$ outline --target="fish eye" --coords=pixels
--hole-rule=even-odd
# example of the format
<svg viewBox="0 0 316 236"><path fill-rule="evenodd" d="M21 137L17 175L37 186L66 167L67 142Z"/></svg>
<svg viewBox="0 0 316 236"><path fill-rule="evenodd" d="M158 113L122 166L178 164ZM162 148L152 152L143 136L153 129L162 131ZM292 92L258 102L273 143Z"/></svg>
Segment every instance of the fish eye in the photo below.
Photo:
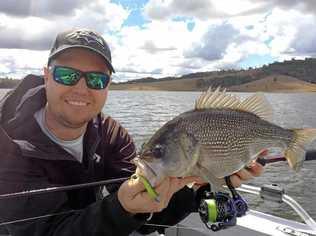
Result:
<svg viewBox="0 0 316 236"><path fill-rule="evenodd" d="M154 157L159 158L160 158L164 155L164 151L165 151L163 147L164 146L162 146L158 144L159 145L155 145L154 147L151 151Z"/></svg>

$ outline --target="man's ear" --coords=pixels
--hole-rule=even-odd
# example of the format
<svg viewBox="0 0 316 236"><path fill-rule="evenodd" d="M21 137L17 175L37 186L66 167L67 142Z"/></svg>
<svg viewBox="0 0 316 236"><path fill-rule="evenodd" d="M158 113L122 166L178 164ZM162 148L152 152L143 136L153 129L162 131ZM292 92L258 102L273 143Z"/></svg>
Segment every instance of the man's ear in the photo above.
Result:
<svg viewBox="0 0 316 236"><path fill-rule="evenodd" d="M48 78L49 74L49 70L48 67L44 66L43 68L44 76L44 82L47 83Z"/></svg>

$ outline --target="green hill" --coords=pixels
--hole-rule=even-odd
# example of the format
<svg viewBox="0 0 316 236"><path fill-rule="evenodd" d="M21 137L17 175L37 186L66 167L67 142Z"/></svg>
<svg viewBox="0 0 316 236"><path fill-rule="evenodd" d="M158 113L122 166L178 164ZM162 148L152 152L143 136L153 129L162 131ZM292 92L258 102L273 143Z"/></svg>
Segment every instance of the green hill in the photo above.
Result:
<svg viewBox="0 0 316 236"><path fill-rule="evenodd" d="M159 79L149 78L144 78L121 83L114 83L111 85L111 89L129 89L136 90L140 89L167 90L178 90L189 91L187 90L197 91L204 90L211 86L215 88L219 86L238 90L236 86L244 85L252 82L261 80L260 84L265 81L265 78L270 78L267 83L274 83L278 78L282 77L283 79L279 81L277 87L281 89L280 85L280 81L283 83L287 83L287 80L283 78L285 76L297 79L297 80L312 83L310 90L314 91L314 84L316 84L316 58L309 58L304 60L293 60L281 62L276 62L256 69L250 68L247 70L227 70L187 74L180 77L168 77ZM296 86L285 86L285 88L293 88ZM292 83L294 81L289 79L288 83ZM304 87L308 86L304 83ZM297 85L300 83L294 83ZM248 86L242 86L245 88Z"/></svg>

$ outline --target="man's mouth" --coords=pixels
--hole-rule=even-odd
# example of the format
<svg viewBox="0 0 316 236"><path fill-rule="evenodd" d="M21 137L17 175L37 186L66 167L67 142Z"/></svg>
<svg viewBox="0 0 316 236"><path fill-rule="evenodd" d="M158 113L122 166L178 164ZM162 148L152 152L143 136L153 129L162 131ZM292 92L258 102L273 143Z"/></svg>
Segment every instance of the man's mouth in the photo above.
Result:
<svg viewBox="0 0 316 236"><path fill-rule="evenodd" d="M82 101L70 100L65 100L66 102L67 103L71 105L76 106L84 107L89 105L90 103Z"/></svg>

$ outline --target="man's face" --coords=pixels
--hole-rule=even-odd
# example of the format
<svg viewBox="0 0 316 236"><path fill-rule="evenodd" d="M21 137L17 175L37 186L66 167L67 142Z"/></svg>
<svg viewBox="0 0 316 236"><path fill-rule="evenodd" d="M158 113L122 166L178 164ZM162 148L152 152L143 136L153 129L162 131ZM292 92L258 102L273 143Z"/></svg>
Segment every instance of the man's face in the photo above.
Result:
<svg viewBox="0 0 316 236"><path fill-rule="evenodd" d="M100 112L106 101L108 93L108 85L105 89L97 90L88 88L86 84L85 78L81 78L75 86L66 86L58 83L53 80L52 72L45 68L44 69L44 73L47 101L47 108L46 115L53 119L54 121L63 126L71 128L78 128L82 127ZM57 65L71 67L79 70L85 72L91 71L96 72L100 72L110 74L109 70L106 65L102 57L86 49L73 48L75 49L69 49L57 56L55 60L53 61L52 66Z"/></svg>

